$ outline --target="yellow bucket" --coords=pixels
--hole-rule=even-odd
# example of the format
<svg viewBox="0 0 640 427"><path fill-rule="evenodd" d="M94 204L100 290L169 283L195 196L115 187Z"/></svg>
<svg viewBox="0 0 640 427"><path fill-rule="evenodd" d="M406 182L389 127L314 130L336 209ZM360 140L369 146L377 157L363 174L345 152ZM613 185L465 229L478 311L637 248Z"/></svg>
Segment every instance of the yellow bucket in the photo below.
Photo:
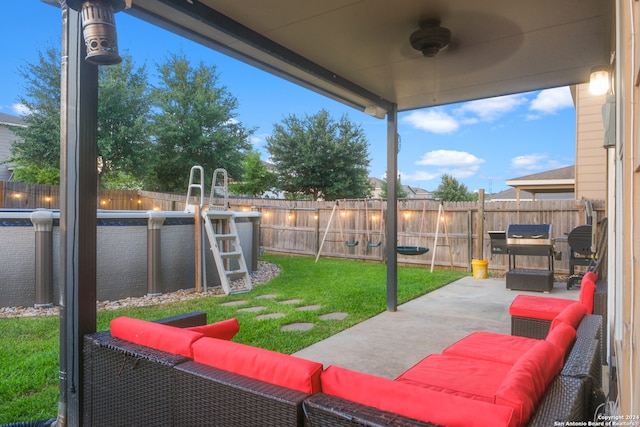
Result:
<svg viewBox="0 0 640 427"><path fill-rule="evenodd" d="M475 259L471 260L473 277L477 279L488 279L488 260L478 260Z"/></svg>

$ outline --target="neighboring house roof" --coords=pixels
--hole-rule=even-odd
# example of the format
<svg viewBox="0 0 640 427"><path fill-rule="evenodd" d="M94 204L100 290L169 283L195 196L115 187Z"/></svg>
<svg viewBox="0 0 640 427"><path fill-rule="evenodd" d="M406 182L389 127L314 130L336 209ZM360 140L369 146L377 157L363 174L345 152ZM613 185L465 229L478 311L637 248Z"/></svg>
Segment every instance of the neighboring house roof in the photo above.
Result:
<svg viewBox="0 0 640 427"><path fill-rule="evenodd" d="M512 179L506 181L506 184L515 188L516 192L525 191L534 195L541 193L574 193L575 189L575 165L566 167Z"/></svg>
<svg viewBox="0 0 640 427"><path fill-rule="evenodd" d="M0 112L0 125L12 126L27 127L27 123L19 117L3 113Z"/></svg>
<svg viewBox="0 0 640 427"><path fill-rule="evenodd" d="M494 194L490 194L486 196L486 201L514 201L518 200L517 190L514 187ZM567 192L565 193L536 193L536 199L542 200L574 199L574 192ZM526 191L521 191L519 198L521 200L532 200L534 195Z"/></svg>

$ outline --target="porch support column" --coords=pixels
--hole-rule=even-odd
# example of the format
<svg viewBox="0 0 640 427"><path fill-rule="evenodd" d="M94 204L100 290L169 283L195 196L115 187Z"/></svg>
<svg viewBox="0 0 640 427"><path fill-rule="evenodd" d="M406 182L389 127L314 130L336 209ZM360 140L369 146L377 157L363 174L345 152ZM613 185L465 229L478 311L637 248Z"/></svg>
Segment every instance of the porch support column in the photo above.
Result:
<svg viewBox="0 0 640 427"><path fill-rule="evenodd" d="M387 190L386 235L387 281L387 310L393 312L397 311L397 200L397 180L398 170L397 166L398 144L397 105L393 104L391 109L387 113Z"/></svg>
<svg viewBox="0 0 640 427"><path fill-rule="evenodd" d="M60 397L57 427L83 426L83 362L82 341L84 335L96 331L96 221L97 199L97 115L98 93L98 67L84 60L86 51L83 39L80 13L70 8L63 1L62 8L61 112L61 150L60 257Z"/></svg>

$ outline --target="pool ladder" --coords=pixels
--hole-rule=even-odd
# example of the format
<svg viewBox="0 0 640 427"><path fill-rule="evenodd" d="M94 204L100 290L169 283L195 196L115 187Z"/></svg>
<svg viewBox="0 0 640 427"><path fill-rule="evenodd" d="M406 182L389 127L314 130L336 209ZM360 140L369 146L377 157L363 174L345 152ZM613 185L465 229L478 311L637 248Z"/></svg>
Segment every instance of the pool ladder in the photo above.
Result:
<svg viewBox="0 0 640 427"><path fill-rule="evenodd" d="M223 290L226 295L247 292L252 289L251 280L241 246L233 211L228 210L228 181L226 169L219 168L214 171L209 200L208 209L202 210L200 215L204 221L204 226ZM199 205L202 209L204 196L204 187L203 182L204 172L202 166L195 166L191 168L185 212L196 212L195 205L190 204L191 192L193 188L199 190L200 198ZM241 278L241 285L231 288L231 283ZM216 195L222 195L222 204L215 204ZM202 259L202 266L207 265ZM203 282L206 284L206 277Z"/></svg>

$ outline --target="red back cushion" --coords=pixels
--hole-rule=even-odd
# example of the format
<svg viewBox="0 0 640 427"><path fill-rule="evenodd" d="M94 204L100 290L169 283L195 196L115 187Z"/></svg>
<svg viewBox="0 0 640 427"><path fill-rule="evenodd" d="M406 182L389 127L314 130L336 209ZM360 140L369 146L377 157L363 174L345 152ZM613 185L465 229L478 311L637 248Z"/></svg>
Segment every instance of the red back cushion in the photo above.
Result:
<svg viewBox="0 0 640 427"><path fill-rule="evenodd" d="M545 340L556 345L564 351L565 355L569 348L573 343L576 337L577 332L572 326L564 322L557 322L551 327L549 332Z"/></svg>
<svg viewBox="0 0 640 427"><path fill-rule="evenodd" d="M587 314L592 314L593 312L594 297L596 289L596 285L594 281L582 279L581 286L579 297L579 301L585 306L587 310Z"/></svg>
<svg viewBox="0 0 640 427"><path fill-rule="evenodd" d="M520 358L513 366L496 392L496 403L511 406L515 409L515 414L519 421L519 425L525 425L528 421L552 380L561 371L563 364L563 352L558 346L546 341L540 341Z"/></svg>
<svg viewBox="0 0 640 427"><path fill-rule="evenodd" d="M110 321L111 335L114 337L159 350L188 357L193 358L192 348L192 344L203 336L202 333L142 320L126 317L119 317Z"/></svg>
<svg viewBox="0 0 640 427"><path fill-rule="evenodd" d="M226 320L207 325L185 328L192 331L193 331L202 333L205 337L216 338L226 340L230 340L240 330L240 326L236 318Z"/></svg>
<svg viewBox="0 0 640 427"><path fill-rule="evenodd" d="M212 338L202 338L193 344L194 361L223 370L303 392L313 394L320 391L320 375L323 367L320 363L268 350L229 341Z"/></svg>
<svg viewBox="0 0 640 427"><path fill-rule="evenodd" d="M321 374L323 394L324 393L357 403L419 420L426 421L451 427L488 427L511 426L517 425L513 413L513 409L508 407L462 397L388 379L353 371L335 366L330 366Z"/></svg>
<svg viewBox="0 0 640 427"><path fill-rule="evenodd" d="M551 324L551 328L554 328L558 322L563 322L568 324L572 327L577 330L580 323L587 311L586 307L580 302L575 302L568 306L554 318Z"/></svg>
<svg viewBox="0 0 640 427"><path fill-rule="evenodd" d="M595 283L597 280L597 274L593 271L587 271L583 276L582 281L591 281Z"/></svg>

